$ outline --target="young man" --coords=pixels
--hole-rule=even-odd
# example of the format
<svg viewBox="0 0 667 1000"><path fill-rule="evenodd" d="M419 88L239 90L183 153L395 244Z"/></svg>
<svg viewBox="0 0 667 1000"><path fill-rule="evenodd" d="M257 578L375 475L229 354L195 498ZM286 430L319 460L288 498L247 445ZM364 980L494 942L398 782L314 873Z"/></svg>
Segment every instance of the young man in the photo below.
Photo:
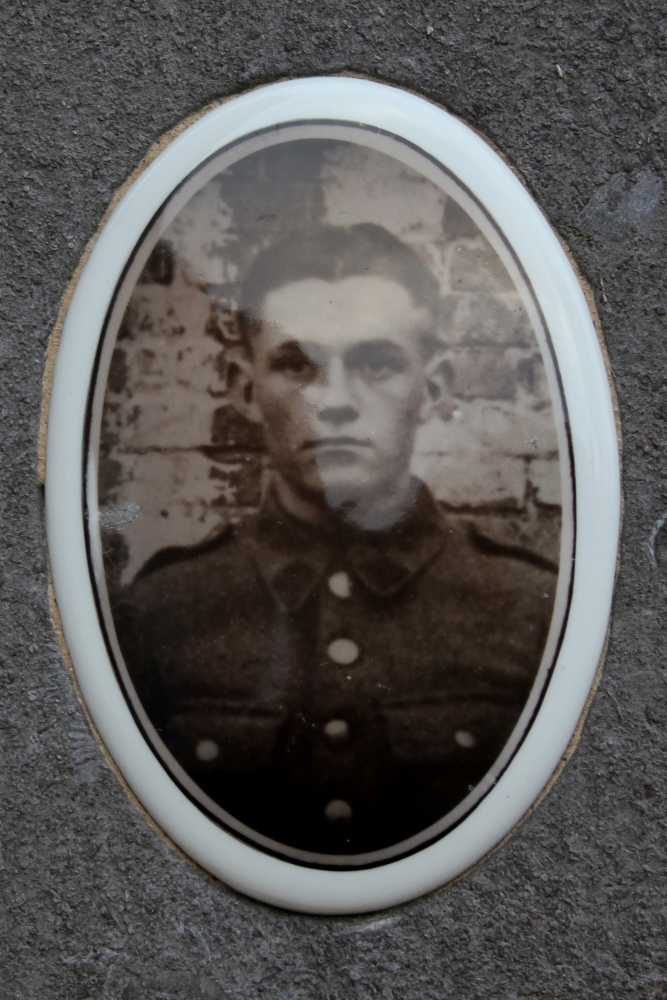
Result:
<svg viewBox="0 0 667 1000"><path fill-rule="evenodd" d="M524 707L541 660L553 606L555 572L530 553L491 544L459 521L449 522L425 486L409 472L417 427L438 394L429 367L438 337L438 283L413 251L376 225L325 228L290 238L260 254L243 284L240 313L246 352L236 369L249 415L263 424L272 473L260 511L249 522L196 549L166 552L153 559L114 609L119 642L138 697L169 756L165 757L182 784L238 833L279 853L370 858L407 849L478 787L506 745Z"/></svg>

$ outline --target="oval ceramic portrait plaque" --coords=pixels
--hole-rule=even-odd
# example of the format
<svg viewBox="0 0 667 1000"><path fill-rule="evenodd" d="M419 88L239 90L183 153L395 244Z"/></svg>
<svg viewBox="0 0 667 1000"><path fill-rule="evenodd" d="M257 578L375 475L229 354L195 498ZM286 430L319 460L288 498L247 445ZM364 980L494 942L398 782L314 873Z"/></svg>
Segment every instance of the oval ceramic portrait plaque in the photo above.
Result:
<svg viewBox="0 0 667 1000"><path fill-rule="evenodd" d="M46 473L49 544L56 599L81 692L105 745L143 806L174 842L205 868L242 892L290 908L333 913L378 909L439 887L469 868L507 835L541 794L568 748L594 681L606 634L619 526L618 446L610 392L594 324L569 260L537 206L501 158L469 128L425 99L370 81L328 77L263 87L206 112L157 154L118 201L83 267L64 320L50 402Z"/></svg>

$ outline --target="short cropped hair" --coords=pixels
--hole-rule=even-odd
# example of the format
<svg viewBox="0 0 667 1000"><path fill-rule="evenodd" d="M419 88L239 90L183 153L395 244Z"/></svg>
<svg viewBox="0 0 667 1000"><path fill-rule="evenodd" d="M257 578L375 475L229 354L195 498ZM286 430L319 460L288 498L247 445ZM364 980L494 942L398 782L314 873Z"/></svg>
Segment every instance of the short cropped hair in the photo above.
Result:
<svg viewBox="0 0 667 1000"><path fill-rule="evenodd" d="M288 284L311 278L333 281L349 277L372 276L390 279L405 287L417 307L425 308L433 316L433 327L429 337L436 338L440 308L440 289L438 281L416 252L383 227L375 224L364 223L348 227L322 226L309 230L296 232L260 252L248 271L241 288L239 306L240 332L247 350L252 353L251 337L261 329L261 310L263 302L269 293Z"/></svg>

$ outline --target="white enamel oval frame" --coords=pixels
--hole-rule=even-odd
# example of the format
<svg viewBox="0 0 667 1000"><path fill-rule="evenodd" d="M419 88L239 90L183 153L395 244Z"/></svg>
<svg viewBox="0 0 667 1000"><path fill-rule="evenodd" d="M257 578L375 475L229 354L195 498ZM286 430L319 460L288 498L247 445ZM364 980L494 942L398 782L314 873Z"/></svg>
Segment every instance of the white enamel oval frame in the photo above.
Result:
<svg viewBox="0 0 667 1000"><path fill-rule="evenodd" d="M411 899L449 882L485 856L512 830L540 795L562 759L586 705L604 647L614 579L620 518L620 476L617 432L609 384L596 332L581 286L553 230L512 171L484 141L460 121L424 99L386 85L352 78L311 78L270 85L234 99L203 115L166 147L138 177L111 214L94 245L75 288L63 326L51 390L46 453L46 510L51 573L64 634L84 700L104 743L139 801L168 836L201 866L241 892L281 907L314 913L350 913L377 910ZM359 123L387 131L415 145L457 175L496 221L525 270L552 339L569 417L576 478L575 510L577 527L572 602L558 658L538 713L523 742L497 784L463 821L438 841L400 860L361 871L333 871L303 867L266 854L226 833L179 790L138 729L113 671L99 622L87 561L83 498L83 454L87 408L98 345L109 305L124 267L148 223L177 185L212 153L242 137L275 124L316 119Z"/></svg>

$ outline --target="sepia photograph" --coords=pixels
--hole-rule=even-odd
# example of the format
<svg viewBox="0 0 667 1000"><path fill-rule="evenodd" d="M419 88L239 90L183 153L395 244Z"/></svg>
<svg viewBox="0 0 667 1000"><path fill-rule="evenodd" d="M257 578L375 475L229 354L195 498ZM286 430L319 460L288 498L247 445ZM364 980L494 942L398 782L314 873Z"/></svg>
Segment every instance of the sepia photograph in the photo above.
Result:
<svg viewBox="0 0 667 1000"><path fill-rule="evenodd" d="M548 685L567 614L574 534L573 487L567 420L548 331L519 264L492 219L452 174L396 137L349 125L308 123L267 130L215 155L176 190L146 232L126 270L107 320L89 418L88 542L100 614L120 684L148 743L183 792L228 832L272 854L311 866L353 868L386 863L434 841L463 819L494 786L526 735Z"/></svg>

